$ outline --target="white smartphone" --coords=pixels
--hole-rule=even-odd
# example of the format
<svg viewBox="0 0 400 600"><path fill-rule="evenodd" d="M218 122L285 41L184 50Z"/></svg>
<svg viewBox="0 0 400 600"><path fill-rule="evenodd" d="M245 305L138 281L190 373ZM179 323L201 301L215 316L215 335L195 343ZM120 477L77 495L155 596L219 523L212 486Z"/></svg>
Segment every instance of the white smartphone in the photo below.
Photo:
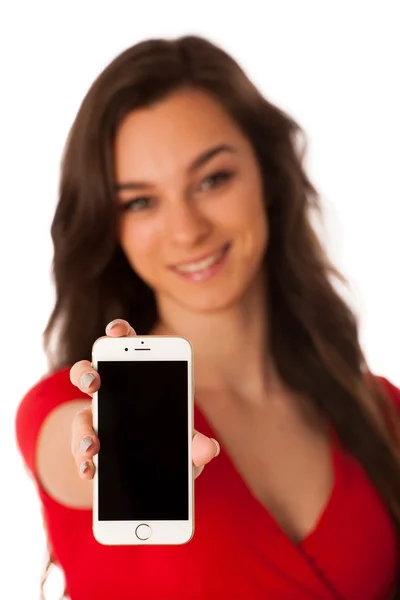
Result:
<svg viewBox="0 0 400 600"><path fill-rule="evenodd" d="M183 544L189 542L194 533L194 488L192 458L193 416L193 366L191 345L186 339L178 337L153 336L124 338L101 337L93 346L92 363L101 377L101 386L93 398L93 424L100 441L100 450L94 461L95 471L93 490L93 530L95 539L102 544L111 545Z"/></svg>

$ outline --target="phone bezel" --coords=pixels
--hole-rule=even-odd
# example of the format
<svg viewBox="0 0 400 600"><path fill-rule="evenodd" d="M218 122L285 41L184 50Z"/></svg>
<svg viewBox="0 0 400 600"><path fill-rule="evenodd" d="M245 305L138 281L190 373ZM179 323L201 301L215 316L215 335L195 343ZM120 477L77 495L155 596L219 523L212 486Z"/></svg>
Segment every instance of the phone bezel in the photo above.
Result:
<svg viewBox="0 0 400 600"><path fill-rule="evenodd" d="M95 471L93 482L93 533L95 538L99 543L107 545L169 545L184 544L190 541L194 534L194 482L192 456L192 441L194 429L194 394L193 371L193 353L191 345L187 339L176 336L143 336L112 338L105 336L97 340L93 346L92 353L92 365L96 370L98 361L105 360L110 361L114 360L123 361L184 360L188 362L188 445L189 517L186 521L98 521L98 480L99 472L97 455L94 459ZM152 531L151 537L147 540L142 540L137 537L135 532L137 527L142 524L149 525ZM97 391L93 396L92 408L94 431L98 432L98 396Z"/></svg>

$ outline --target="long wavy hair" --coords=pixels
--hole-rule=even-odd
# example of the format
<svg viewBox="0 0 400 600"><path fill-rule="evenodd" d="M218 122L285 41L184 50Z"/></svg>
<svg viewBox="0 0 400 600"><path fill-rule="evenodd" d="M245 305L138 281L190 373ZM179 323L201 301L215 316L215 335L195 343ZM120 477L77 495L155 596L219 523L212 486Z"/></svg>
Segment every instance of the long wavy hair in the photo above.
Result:
<svg viewBox="0 0 400 600"><path fill-rule="evenodd" d="M190 88L205 91L221 103L251 143L258 161L268 199L265 206L270 229L270 237L263 264L268 284L269 340L273 359L280 376L289 387L303 395L334 428L346 450L356 457L385 502L400 536L400 458L398 417L382 389L370 372L359 342L357 318L339 293L337 284L347 283L330 262L311 224L311 214L321 212L318 193L305 172L303 161L306 150L306 138L299 124L263 96L232 57L211 42L196 36L187 36L176 39L154 39L138 43L115 58L93 83L82 103L70 132L63 157L59 198L51 230L54 247L53 269L56 291L56 302L44 335L50 368L54 370L91 356L93 341L103 334L105 324L116 317L127 319L140 335L148 333L158 320L154 293L131 268L118 242L116 205L113 188L114 180L113 149L116 132L123 118L131 111L154 104L179 89ZM400 585L394 597L400 598Z"/></svg>

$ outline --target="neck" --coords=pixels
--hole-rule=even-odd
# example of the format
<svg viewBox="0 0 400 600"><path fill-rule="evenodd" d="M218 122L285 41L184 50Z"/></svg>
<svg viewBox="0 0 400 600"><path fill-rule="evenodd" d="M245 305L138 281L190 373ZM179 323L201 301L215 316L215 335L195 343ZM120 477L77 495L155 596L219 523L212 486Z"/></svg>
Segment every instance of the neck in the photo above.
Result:
<svg viewBox="0 0 400 600"><path fill-rule="evenodd" d="M268 346L267 291L262 275L238 303L216 312L195 313L175 303L158 299L160 321L152 333L158 335L178 335L186 338L191 342L194 352L194 368L197 391L230 391L242 397L256 398L263 394L269 385L272 372Z"/></svg>

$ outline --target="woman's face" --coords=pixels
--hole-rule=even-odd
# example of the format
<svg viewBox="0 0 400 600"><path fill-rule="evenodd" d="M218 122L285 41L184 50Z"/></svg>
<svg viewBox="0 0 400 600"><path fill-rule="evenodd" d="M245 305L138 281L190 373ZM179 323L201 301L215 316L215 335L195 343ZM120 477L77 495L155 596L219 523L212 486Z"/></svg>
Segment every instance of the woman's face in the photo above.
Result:
<svg viewBox="0 0 400 600"><path fill-rule="evenodd" d="M115 147L115 169L118 205L120 212L120 242L130 264L137 273L154 291L159 303L171 301L194 311L215 311L239 301L259 271L267 243L268 231L264 206L261 174L250 144L227 113L212 97L201 91L186 90L178 92L152 106L131 112L121 124L117 133Z"/></svg>

